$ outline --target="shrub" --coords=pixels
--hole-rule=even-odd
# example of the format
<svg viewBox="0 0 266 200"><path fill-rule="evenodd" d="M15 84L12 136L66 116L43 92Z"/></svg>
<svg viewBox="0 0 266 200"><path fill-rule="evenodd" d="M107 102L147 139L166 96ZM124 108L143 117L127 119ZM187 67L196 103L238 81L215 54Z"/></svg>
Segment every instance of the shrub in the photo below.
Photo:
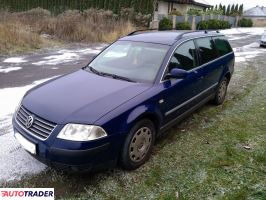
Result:
<svg viewBox="0 0 266 200"><path fill-rule="evenodd" d="M196 9L192 8L190 8L187 12L188 15L194 15L198 16L203 14L203 11L201 10Z"/></svg>
<svg viewBox="0 0 266 200"><path fill-rule="evenodd" d="M94 9L85 10L84 12L73 10L66 11L56 16L50 14L50 12L40 8L24 12L12 13L5 10L0 10L0 54L3 53L15 52L34 49L51 44L52 41L42 38L40 34L48 34L54 39L62 41L79 42L112 42L120 37L129 33L136 29L133 24L133 20L124 19L111 11L105 11ZM140 23L147 21L148 15L142 15L137 17L139 17Z"/></svg>
<svg viewBox="0 0 266 200"><path fill-rule="evenodd" d="M171 15L182 16L181 12L177 11L178 10L173 10L168 14Z"/></svg>
<svg viewBox="0 0 266 200"><path fill-rule="evenodd" d="M202 21L197 24L197 29L199 30L214 29L227 29L231 27L230 23L227 21L225 21L212 19L207 21Z"/></svg>
<svg viewBox="0 0 266 200"><path fill-rule="evenodd" d="M208 22L206 21L200 21L197 25L197 29L200 30L204 30L208 29Z"/></svg>
<svg viewBox="0 0 266 200"><path fill-rule="evenodd" d="M191 26L189 22L180 22L182 23L177 23L176 26L176 30L191 30Z"/></svg>
<svg viewBox="0 0 266 200"><path fill-rule="evenodd" d="M238 26L243 27L252 27L253 25L253 21L250 19L242 18L240 21L239 19Z"/></svg>
<svg viewBox="0 0 266 200"><path fill-rule="evenodd" d="M173 24L171 20L165 17L159 22L159 30L171 30L173 28Z"/></svg>

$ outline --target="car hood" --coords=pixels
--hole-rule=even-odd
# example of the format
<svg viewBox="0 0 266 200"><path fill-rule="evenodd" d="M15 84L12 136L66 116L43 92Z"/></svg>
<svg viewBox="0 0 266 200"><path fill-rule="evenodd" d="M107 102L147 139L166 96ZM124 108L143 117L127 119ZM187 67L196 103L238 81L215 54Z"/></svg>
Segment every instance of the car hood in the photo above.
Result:
<svg viewBox="0 0 266 200"><path fill-rule="evenodd" d="M104 77L93 74L83 70L78 71L73 73L48 82L38 86L27 93L22 102L25 107L34 114L45 119L59 124L74 123L93 124L98 119L119 106L129 100L142 93L152 86L149 84L128 82L120 80L116 80L108 77Z"/></svg>

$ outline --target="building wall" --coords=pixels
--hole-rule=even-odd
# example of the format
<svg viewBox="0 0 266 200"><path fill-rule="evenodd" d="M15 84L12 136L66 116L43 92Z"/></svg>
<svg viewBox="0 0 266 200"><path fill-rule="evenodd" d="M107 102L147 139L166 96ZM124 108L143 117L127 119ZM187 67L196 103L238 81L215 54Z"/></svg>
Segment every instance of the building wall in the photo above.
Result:
<svg viewBox="0 0 266 200"><path fill-rule="evenodd" d="M266 27L266 19L252 19L254 25L252 26L261 27Z"/></svg>
<svg viewBox="0 0 266 200"><path fill-rule="evenodd" d="M191 9L191 8L201 10L203 10L203 8L199 6L194 5L182 4L178 4L174 3L173 8L174 8L180 12L181 12L182 15L187 14L187 11Z"/></svg>
<svg viewBox="0 0 266 200"><path fill-rule="evenodd" d="M174 3L173 6L177 11L181 12L182 15L186 14L189 9L192 8L200 10L203 10L203 8L199 6L193 5L184 4L180 4ZM167 2L161 1L159 1L158 4L158 14L163 14L167 15L168 13L169 7L168 9L169 5L171 10L171 4Z"/></svg>
<svg viewBox="0 0 266 200"><path fill-rule="evenodd" d="M158 3L158 14L162 14L167 15L168 13L168 2L160 1Z"/></svg>
<svg viewBox="0 0 266 200"><path fill-rule="evenodd" d="M256 27L266 27L266 17L246 17L244 18L252 19L253 23L253 26Z"/></svg>

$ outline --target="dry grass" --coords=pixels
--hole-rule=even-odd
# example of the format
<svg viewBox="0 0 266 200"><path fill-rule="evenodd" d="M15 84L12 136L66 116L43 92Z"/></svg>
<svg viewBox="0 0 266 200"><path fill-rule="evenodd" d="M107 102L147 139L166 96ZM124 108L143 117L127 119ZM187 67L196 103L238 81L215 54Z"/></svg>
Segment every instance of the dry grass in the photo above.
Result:
<svg viewBox="0 0 266 200"><path fill-rule="evenodd" d="M112 42L122 36L134 30L135 28L132 22L127 19L119 17L110 11L107 11L92 9L87 10L82 13L76 10L69 10L57 16L53 16L49 11L39 8L25 12L15 13L10 13L6 11L0 11L0 53L7 53L39 48L43 45L44 41L41 37L42 34L49 34L55 40L66 42Z"/></svg>
<svg viewBox="0 0 266 200"><path fill-rule="evenodd" d="M42 41L39 35L33 32L29 31L29 28L17 22L13 23L0 23L0 52L4 54L8 54L9 53L27 51L27 50L40 48Z"/></svg>

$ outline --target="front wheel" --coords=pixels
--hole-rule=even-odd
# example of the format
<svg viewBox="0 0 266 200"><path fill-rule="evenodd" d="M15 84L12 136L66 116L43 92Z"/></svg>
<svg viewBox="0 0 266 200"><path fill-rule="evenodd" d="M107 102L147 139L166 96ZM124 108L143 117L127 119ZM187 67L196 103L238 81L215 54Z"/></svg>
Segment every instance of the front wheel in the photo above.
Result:
<svg viewBox="0 0 266 200"><path fill-rule="evenodd" d="M153 122L147 119L144 119L136 123L130 131L126 139L121 153L120 164L124 169L131 170L135 169L139 167L143 164L149 159L153 145L154 145L155 135L155 128Z"/></svg>
<svg viewBox="0 0 266 200"><path fill-rule="evenodd" d="M215 105L221 105L224 101L227 93L227 89L229 80L225 77L224 77L220 83L218 87L217 91L215 95L215 97L213 101Z"/></svg>

